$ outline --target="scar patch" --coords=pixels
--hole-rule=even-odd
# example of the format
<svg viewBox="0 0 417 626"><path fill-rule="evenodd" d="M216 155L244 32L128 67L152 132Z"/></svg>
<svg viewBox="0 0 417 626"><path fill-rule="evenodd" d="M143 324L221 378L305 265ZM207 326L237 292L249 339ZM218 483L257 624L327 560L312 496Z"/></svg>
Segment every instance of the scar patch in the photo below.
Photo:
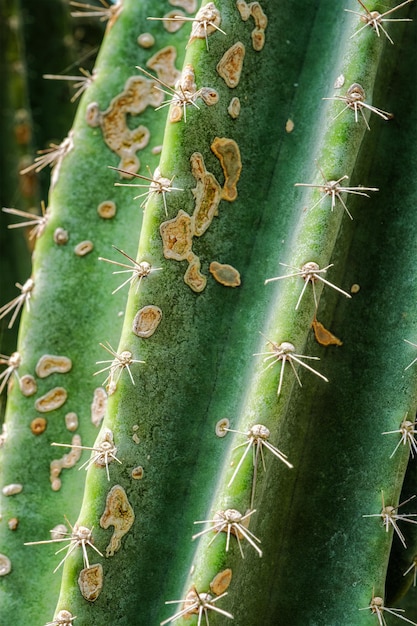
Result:
<svg viewBox="0 0 417 626"><path fill-rule="evenodd" d="M27 397L34 395L37 391L37 384L35 379L32 375L26 374L21 377L19 383L20 389L23 395Z"/></svg>
<svg viewBox="0 0 417 626"><path fill-rule="evenodd" d="M87 240L80 242L74 247L74 253L78 256L82 257L85 256L90 253L94 249L94 245L91 241Z"/></svg>
<svg viewBox="0 0 417 626"><path fill-rule="evenodd" d="M268 19L259 2L252 2L248 4L243 0L237 0L236 5L242 20L247 21L251 15L252 16L255 26L251 34L253 50L260 51L264 47L265 41L265 32L268 23Z"/></svg>
<svg viewBox="0 0 417 626"><path fill-rule="evenodd" d="M180 10L171 10L163 16L162 21L163 26L168 33L174 33L180 30L186 23L186 21L179 18L185 18L185 13Z"/></svg>
<svg viewBox="0 0 417 626"><path fill-rule="evenodd" d="M0 576L5 576L11 572L12 568L11 562L9 558L4 554L0 554Z"/></svg>
<svg viewBox="0 0 417 626"><path fill-rule="evenodd" d="M147 67L155 71L159 79L170 86L174 86L181 75L181 73L175 66L175 61L177 56L177 52L175 46L167 46L153 55L146 63Z"/></svg>
<svg viewBox="0 0 417 626"><path fill-rule="evenodd" d="M93 401L91 405L91 420L94 425L98 427L103 419L105 414L107 403L107 394L103 387L98 387L94 391Z"/></svg>
<svg viewBox="0 0 417 626"><path fill-rule="evenodd" d="M195 209L192 216L193 222L193 235L201 237L210 225L214 216L218 214L218 208L222 195L222 188L213 174L207 171L205 165L203 157L200 153L196 152L191 155L190 161L192 173L197 182L196 187L191 190L195 199Z"/></svg>
<svg viewBox="0 0 417 626"><path fill-rule="evenodd" d="M103 219L111 219L115 216L116 212L116 205L113 201L109 200L100 203L97 208L97 212L99 216Z"/></svg>
<svg viewBox="0 0 417 626"><path fill-rule="evenodd" d="M229 114L232 119L236 119L239 117L241 108L240 99L237 97L233 97L230 102L227 110Z"/></svg>
<svg viewBox="0 0 417 626"><path fill-rule="evenodd" d="M173 259L178 261L185 260L191 251L192 243L192 223L191 218L186 212L181 209L175 218L163 222L160 226L160 231L163 243L163 252L166 259Z"/></svg>
<svg viewBox="0 0 417 626"><path fill-rule="evenodd" d="M86 119L88 124L93 127L101 127L104 140L108 147L118 155L121 159L118 166L121 169L137 172L140 167L140 162L136 153L147 146L150 138L150 132L145 126L140 125L131 130L127 124L127 115L136 116L143 112L147 106L157 107L162 103L163 94L155 88L156 82L141 76L132 76L126 81L124 90L112 100L108 108L104 111L100 111L98 104L94 102L87 107Z"/></svg>
<svg viewBox="0 0 417 626"><path fill-rule="evenodd" d="M315 335L316 341L321 345L326 347L331 345L335 345L340 346L344 343L337 337L324 327L324 325L315 318L314 318L312 323L312 327Z"/></svg>
<svg viewBox="0 0 417 626"><path fill-rule="evenodd" d="M237 198L237 190L236 186L241 174L242 166L239 148L236 142L232 139L216 137L211 146L212 151L219 160L224 174L225 179L223 188L212 173L207 171L202 154L195 151L190 158L191 171L196 181L196 187L191 190L195 201L195 209L191 217L181 209L175 218L163 222L160 226L164 257L178 261L187 260L188 264L184 277L185 283L194 291L198 293L204 290L208 279L201 272L201 265L199 257L192 251L193 237L201 237L211 224L214 216L218 215L219 204L222 199L232 202ZM226 286L235 287L240 285L240 276L238 271L230 265L222 265L214 261L209 269L216 280Z"/></svg>
<svg viewBox="0 0 417 626"><path fill-rule="evenodd" d="M189 264L187 269L184 275L184 282L194 291L198 293L204 290L206 285L207 281L206 277L200 272L200 261L199 257L194 254L189 256Z"/></svg>
<svg viewBox="0 0 417 626"><path fill-rule="evenodd" d="M60 387L56 387L35 401L35 409L38 411L43 413L52 411L59 408L66 402L68 394L65 388Z"/></svg>
<svg viewBox="0 0 417 626"><path fill-rule="evenodd" d="M85 600L93 603L99 596L103 586L103 569L101 564L95 564L81 570L78 579L78 583L81 593Z"/></svg>
<svg viewBox="0 0 417 626"><path fill-rule="evenodd" d="M121 539L130 530L135 518L134 512L129 502L125 490L119 485L115 485L109 492L107 496L105 509L100 519L100 526L106 530L109 526L113 526L114 530L109 544L106 549L106 556L109 557L114 555L121 547Z"/></svg>
<svg viewBox="0 0 417 626"><path fill-rule="evenodd" d="M39 359L35 368L35 372L39 378L44 378L54 373L66 373L71 370L72 366L72 362L68 357L62 356L57 356L45 354Z"/></svg>
<svg viewBox="0 0 417 626"><path fill-rule="evenodd" d="M222 199L232 202L237 199L237 191L236 186L241 174L242 166L240 152L238 145L234 140L226 138L220 138L216 137L211 145L211 149L219 160L223 170L225 178L222 194Z"/></svg>
<svg viewBox="0 0 417 626"><path fill-rule="evenodd" d="M225 286L230 287L235 287L240 286L241 282L240 277L240 273L233 266L226 264L222 264L215 261L210 264L209 269L216 281Z"/></svg>
<svg viewBox="0 0 417 626"><path fill-rule="evenodd" d="M35 435L38 436L44 432L46 430L47 426L47 420L42 417L38 417L33 419L30 425L31 432Z"/></svg>
<svg viewBox="0 0 417 626"><path fill-rule="evenodd" d="M53 491L58 491L61 487L61 480L59 477L61 473L62 469L70 469L77 463L81 456L82 451L79 446L81 446L81 437L75 434L72 438L71 444L76 447L71 448L70 452L64 455L59 459L51 460L50 467L50 477L51 487Z"/></svg>
<svg viewBox="0 0 417 626"><path fill-rule="evenodd" d="M226 591L230 585L232 577L232 571L229 567L216 575L210 583L210 590L216 595L220 595Z"/></svg>
<svg viewBox="0 0 417 626"><path fill-rule="evenodd" d="M195 12L197 7L197 0L169 0L169 3L173 6L183 8L186 12L191 13Z"/></svg>
<svg viewBox="0 0 417 626"><path fill-rule="evenodd" d="M226 51L218 63L216 67L217 72L225 82L228 87L232 88L236 88L239 83L243 66L243 63L245 55L245 47L242 42L237 42Z"/></svg>
<svg viewBox="0 0 417 626"><path fill-rule="evenodd" d="M211 106L217 103L219 99L218 93L213 89L209 87L203 87L197 90L194 70L191 64L187 64L183 70L180 77L177 81L173 92L173 97L169 102L172 104L169 115L169 121L172 123L179 122L184 115L184 121L186 121L186 106L191 105L198 109L200 109L196 102L200 97L207 106Z"/></svg>
<svg viewBox="0 0 417 626"><path fill-rule="evenodd" d="M143 338L147 338L153 335L157 328L162 318L162 310L158 307L154 305L146 305L137 312L132 324L132 330L135 335Z"/></svg>

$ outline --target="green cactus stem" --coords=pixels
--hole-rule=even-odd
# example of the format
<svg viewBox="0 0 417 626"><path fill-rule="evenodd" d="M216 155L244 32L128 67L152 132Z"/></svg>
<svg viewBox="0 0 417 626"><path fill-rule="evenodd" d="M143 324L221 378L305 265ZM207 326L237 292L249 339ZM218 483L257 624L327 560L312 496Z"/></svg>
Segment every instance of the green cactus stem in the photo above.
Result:
<svg viewBox="0 0 417 626"><path fill-rule="evenodd" d="M151 96L151 81L138 76L136 65L145 63L144 49L137 44L137 26L146 19L146 6L131 2L108 31L94 77L81 102L73 128L54 153L48 152L35 162L36 169L54 163L46 226L38 233L33 259L30 296L24 305L18 345L15 353L1 356L1 385L10 384L2 454L1 486L22 485L21 491L8 490L2 495L1 552L11 563L11 573L1 578L2 620L19 624L30 620L45 624L53 611L59 586L59 575L52 573L57 563L53 549L28 547L23 543L50 538L50 530L59 524L76 522L86 473L75 468L83 449L50 447L53 442L87 447L93 444L103 413L107 393L102 385L107 374L93 375L103 367L94 363L110 358L99 344L117 345L127 293L127 288L113 293L121 281L106 263L98 262L98 256L118 260L112 244L134 255L143 212L132 198L132 189L114 187L114 181L129 180L111 172L107 166L118 167L122 158L130 171L154 169L158 157L151 151L161 143L164 123L154 110L158 96ZM28 577L28 558L37 573ZM29 602L16 604L16 591ZM135 144L137 134L145 138L140 145ZM14 312L12 308L5 317L7 323ZM116 39L130 44L115 45Z"/></svg>
<svg viewBox="0 0 417 626"><path fill-rule="evenodd" d="M139 60L125 52L129 33L140 33L146 17L161 17L168 8L128 2L108 33L100 61L146 80L158 72L158 87L170 93L159 168L140 225L128 220L120 224L120 237L139 241L137 255L108 233L103 241L127 253L119 283L108 285L113 268L96 257L114 261L118 250L91 255L90 275L74 268L74 283L86 285L87 292L99 272L105 309L122 290L110 295L123 281L131 282L121 333L97 338L112 354L100 357L97 349L85 351L86 337L76 334L84 349L78 382L101 360L109 396L104 420L96 438L81 436L90 456L81 506L73 492L81 483L74 481L45 501L45 483L33 497L38 534L22 524L20 542L47 541L49 529L69 515L69 554L43 556L47 546L18 546L3 529L5 547L39 563L39 589L48 582L51 592L37 609L39 619L55 623L105 624L229 624L381 626L401 619L417 624L414 612L401 613L400 585L388 563L401 550L412 550L417 510L411 440L401 443L401 424L416 415L416 334L415 231L416 93L410 77L415 66L415 24L366 23L381 6L376 2L338 7L328 0L306 7L284 0L276 6L224 0L202 5L192 25L184 24L181 44L169 54L185 61L175 90L157 69L152 48ZM104 134L114 93L98 98L100 72L83 97L77 121L87 119L90 125L74 132L95 146L94 156L108 154L114 139ZM74 150L65 157L51 199L66 207L66 186L80 180ZM102 189L116 180L115 171L97 167L81 154ZM44 234L36 248L35 283L48 264ZM4 576L9 616L19 568ZM115 202L131 208L135 189L113 189ZM6 439L7 469L17 463L10 444L25 445L24 436ZM44 572L63 562L60 594ZM24 313L20 346L26 364L25 337L31 337L31 315ZM7 473L2 484L23 483L24 489L4 501L23 502L26 484ZM393 17L408 19L416 10L406 2ZM165 25L150 21L153 36L167 35ZM122 152L105 164L126 170ZM10 412L18 412L16 384L10 395ZM52 314L61 320L62 311L44 312L52 334ZM57 277L71 274L71 268L56 267ZM147 108L145 122L159 113ZM76 443L68 452L74 456L80 449ZM28 620L23 607L18 619ZM58 381L70 374L53 374Z"/></svg>

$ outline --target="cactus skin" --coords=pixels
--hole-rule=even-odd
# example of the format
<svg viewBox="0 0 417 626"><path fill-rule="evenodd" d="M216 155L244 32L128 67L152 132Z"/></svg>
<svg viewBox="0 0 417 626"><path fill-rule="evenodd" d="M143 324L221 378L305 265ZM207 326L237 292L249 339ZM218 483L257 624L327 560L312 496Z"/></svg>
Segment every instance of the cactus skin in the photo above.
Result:
<svg viewBox="0 0 417 626"><path fill-rule="evenodd" d="M120 277L112 276L108 265L97 261L98 256L114 258L112 243L134 254L142 213L128 188L114 189L115 174L110 174L109 165L117 166L120 158L103 143L102 131L86 124L86 105L96 100L101 110L106 109L113 97L122 91L129 76L136 73L135 64L142 64L143 52L136 42L135 29L146 7L142 6L132 9L136 17L129 21L121 17L108 34L109 45L97 61L97 77L79 108L73 129L74 148L63 158L58 180L53 187L49 200L50 217L45 231L37 241L33 257L32 276L35 282L29 312L24 310L17 348L22 357L19 375L30 374L36 377L38 389L35 396L24 397L16 383L10 389L6 419L7 439L2 449L1 485L22 483L23 493L8 497L2 496L0 534L1 553L6 554L12 563L12 574L1 578L1 596L2 618L8 623L23 624L29 619L35 623L45 623L51 619L59 587L59 574L52 573L58 562L52 547L27 547L22 543L49 538L49 529L65 522L64 515L73 524L77 518L86 472L65 468L61 474L62 488L52 492L50 478L50 463L71 450L50 447L51 442L70 443L74 434L66 429L64 415L75 411L79 421L78 431L83 445L92 445L98 431L90 419L94 390L101 385L105 376L92 376L100 368L94 362L108 358L98 342L117 344L122 320L119 314L125 305L127 290L111 293L120 282ZM66 356L72 360L72 369L66 374L56 373L42 379L35 375L35 365L43 354ZM56 386L68 391L68 399L60 409L44 414L35 410L34 401ZM143 163L154 167L157 161L150 148L161 143L163 126L149 109L141 119L153 123L152 143L140 155ZM116 201L117 213L114 219L101 219L97 212L98 205L108 199ZM31 431L31 421L38 417L46 417L48 424L45 432L36 437ZM92 240L95 249L84 257L74 254L75 245L86 240ZM56 245L53 236L56 228L64 228L70 236L66 245ZM113 37L130 40L131 44L114 53ZM19 521L18 530L11 532L7 523L16 517ZM16 590L29 602L16 607ZM27 576L27 560L33 560L34 576ZM30 601L31 592L36 600ZM43 501L45 508L38 506Z"/></svg>
<svg viewBox="0 0 417 626"><path fill-rule="evenodd" d="M408 120L403 126L371 119L371 134L348 118L328 124L338 109L333 102L316 115L321 95L331 95L331 83L344 64L328 59L328 70L307 68L312 89L294 99L294 121L300 120L300 135L284 137L272 184L259 185L259 172L273 171L267 141L277 141L268 124L258 145L237 126L230 135L231 121L216 122L216 107L191 111L186 124L168 126L160 168L187 191L196 184L189 172L189 154L197 150L203 154L207 168L221 180L221 170L209 150L213 134L237 139L244 166L235 203L221 202L219 215L195 245L205 267L214 256L241 269L242 287L230 291L212 282L197 296L183 282L184 264L162 258L159 224L166 219L161 201L148 203L137 259L147 256L165 269L145 283L137 296L131 290L120 345L147 364L134 366L135 388L123 374L116 394L111 396L104 426L112 428L122 465L110 464L110 484L101 468L90 467L79 523L95 526L95 544L104 552L112 532L98 527L107 494L114 483L124 486L135 512L135 521L116 555L102 560L105 584L98 600L92 605L81 599L76 581L81 561L78 554L67 561L58 608L69 607L82 623L101 624L108 618L115 624L157 623L176 611L162 602L186 596L182 589L192 562L196 567L191 580L204 592L213 575L228 565L234 571L228 595L218 606L234 614L236 624L376 624L376 616L357 610L369 604L373 590L382 596L392 536L384 532L378 519L362 519L362 515L380 511L380 489L393 505L398 503L409 450L404 447L390 460L395 441L379 433L396 428L406 412L415 415L415 370L402 371L414 357L404 338L412 340L415 327L412 240L416 187L403 174L407 164L398 150L392 157L390 146L409 144L415 135L415 95L410 84L401 99L393 88L392 105L396 118ZM252 475L250 459L229 491L224 488L231 475L230 460L237 461L241 453L229 450L243 439L239 436L214 437L214 424L225 415L239 431L256 422L268 420L273 442L290 457L293 471L269 456L266 476L258 475L255 514L249 528L262 539L263 559L246 548L243 562L235 546L224 556L224 541L219 537L208 550L209 535L199 540L196 556L190 537L196 531L192 521L211 518L216 508L248 504ZM397 49L382 52L383 43L370 30L349 49L353 20L334 21L334 5L323 1L317 12L307 58L323 60L323 32L347 54L347 81L354 63L364 74L364 87L378 105L389 75L394 73L393 85L403 85L410 66L395 65ZM333 281L344 286L359 282L361 290L352 303L326 289L320 297L320 319L345 340L342 348L316 348L308 330L315 310L311 293L306 295L298 313L293 310L301 288L295 279L264 287L263 280L277 274L278 261L297 264L305 251L320 253L319 264L335 261ZM351 225L338 205L332 215L326 202L300 217L295 208L316 202L317 192L296 193L292 183L313 181L316 157L325 171L336 163L335 170L380 188L378 197L348 205L356 219ZM301 371L303 386L300 390L287 370L281 396L276 398L279 365L262 374L261 359L250 355L265 350L258 329L272 339L293 339L299 353L321 355L318 369L330 378L328 385ZM148 341L132 337L131 322L138 308L153 302L163 310L162 324ZM215 84L203 43L191 45L187 57L204 77L202 66L207 67L207 84L221 91L221 80ZM181 209L193 212L193 197L185 192L169 198L169 219ZM271 119L273 96L255 100L259 119ZM269 16L266 45L279 39L278 21ZM129 471L138 464L144 465L144 479L134 484ZM211 37L209 58L217 59L221 38ZM262 52L254 61L260 76L264 56ZM225 618L210 614L210 624L225 623ZM133 425L138 425L139 445L132 440ZM258 182L249 193L247 176ZM130 572L120 585L120 570ZM273 94L288 102L278 87ZM348 142L337 142L348 129ZM268 89L274 89L272 80L264 79ZM277 240L287 244L277 251ZM376 70L380 76L372 90ZM257 211L265 203L261 220Z"/></svg>

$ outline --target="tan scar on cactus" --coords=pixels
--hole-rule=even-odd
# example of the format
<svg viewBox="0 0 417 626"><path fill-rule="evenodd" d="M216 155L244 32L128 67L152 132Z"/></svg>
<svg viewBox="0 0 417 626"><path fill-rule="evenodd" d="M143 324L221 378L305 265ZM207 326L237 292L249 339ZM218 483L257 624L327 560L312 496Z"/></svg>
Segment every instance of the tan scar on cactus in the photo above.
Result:
<svg viewBox="0 0 417 626"><path fill-rule="evenodd" d="M97 599L101 592L103 585L103 570L101 564L95 564L81 570L78 579L78 583L81 593L86 601L93 602Z"/></svg>
<svg viewBox="0 0 417 626"><path fill-rule="evenodd" d="M230 585L232 577L232 571L230 568L226 568L226 569L218 573L213 579L210 583L210 589L214 594L218 596L222 594L227 590Z"/></svg>
<svg viewBox="0 0 417 626"><path fill-rule="evenodd" d="M196 39L205 39L207 52L209 50L208 37L217 31L225 35L225 31L220 28L221 20L221 16L220 12L216 7L213 2L209 2L201 7L194 17L187 17L182 11L174 10L169 12L161 18L157 17L151 17L147 19L153 20L162 21L164 27L167 31L172 33L177 31L187 22L192 22L192 28L189 40L186 48Z"/></svg>
<svg viewBox="0 0 417 626"><path fill-rule="evenodd" d="M203 157L200 153L196 152L191 155L190 161L192 173L197 182L196 187L191 190L195 199L195 209L192 216L193 224L193 234L198 237L204 233L210 225L214 216L218 214L218 208L222 195L222 190L221 186L213 174L207 171L205 165Z"/></svg>
<svg viewBox="0 0 417 626"><path fill-rule="evenodd" d="M240 273L232 266L228 264L222 264L215 261L210 264L209 270L217 282L225 286L230 287L236 287L241 284Z"/></svg>
<svg viewBox="0 0 417 626"><path fill-rule="evenodd" d="M184 275L184 282L194 291L198 293L204 290L206 286L207 280L206 278L200 271L201 266L199 257L193 253L188 256L189 265Z"/></svg>
<svg viewBox="0 0 417 626"><path fill-rule="evenodd" d="M63 356L45 354L39 359L37 364L35 368L36 375L40 378L44 378L54 373L66 373L71 370L72 366L72 362L70 358Z"/></svg>
<svg viewBox="0 0 417 626"><path fill-rule="evenodd" d="M324 327L325 326L314 317L312 324L312 326L316 340L319 344L326 347L331 345L335 345L340 346L344 343L337 337Z"/></svg>
<svg viewBox="0 0 417 626"><path fill-rule="evenodd" d="M184 9L187 13L192 13L196 11L197 5L197 1L195 0L169 0L169 4L176 7L180 7Z"/></svg>
<svg viewBox="0 0 417 626"><path fill-rule="evenodd" d="M158 18L158 20L162 21L162 24L165 30L170 33L175 33L183 27L187 20L185 14L180 10L176 10L174 9L165 14L162 18Z"/></svg>
<svg viewBox="0 0 417 626"><path fill-rule="evenodd" d="M80 242L74 247L74 253L78 256L83 257L90 253L94 248L94 243L88 240L85 240Z"/></svg>
<svg viewBox="0 0 417 626"><path fill-rule="evenodd" d="M181 209L175 218L163 222L160 226L160 232L163 244L163 251L165 258L179 261L186 260L192 248L192 236L193 234L191 217L187 213Z"/></svg>
<svg viewBox="0 0 417 626"><path fill-rule="evenodd" d="M233 97L230 102L227 110L229 114L232 119L237 119L240 114L241 105L240 104L240 99L237 97Z"/></svg>
<svg viewBox="0 0 417 626"><path fill-rule="evenodd" d="M154 37L151 33L145 32L143 33L142 33L138 36L137 41L138 45L145 49L151 48L155 43L155 39Z"/></svg>
<svg viewBox="0 0 417 626"><path fill-rule="evenodd" d="M243 21L247 21L251 15L256 25L251 34L253 50L260 51L264 47L265 41L265 31L268 23L268 19L259 2L252 2L248 4L243 0L237 0L236 5Z"/></svg>
<svg viewBox="0 0 417 626"><path fill-rule="evenodd" d="M240 151L238 145L234 140L227 138L222 138L216 137L211 145L211 149L219 160L223 170L225 178L222 194L222 199L232 202L237 199L237 190L236 186L241 174L242 166Z"/></svg>
<svg viewBox="0 0 417 626"><path fill-rule="evenodd" d="M114 555L121 547L121 539L130 530L135 518L134 512L129 502L125 490L119 485L115 485L109 492L106 499L106 507L100 519L100 526L106 530L109 526L113 526L114 530L109 544L106 549L106 556L109 557Z"/></svg>
<svg viewBox="0 0 417 626"><path fill-rule="evenodd" d="M206 287L206 277L200 273L200 259L192 252L192 238L194 233L193 220L185 211L180 210L176 217L161 224L160 231L163 243L163 250L165 258L172 259L178 261L187 260L189 264L184 276L184 281L194 292L200 292Z"/></svg>
<svg viewBox="0 0 417 626"><path fill-rule="evenodd" d="M199 106L196 102L200 97L207 106L212 106L218 103L219 97L215 89L208 87L202 87L197 90L195 79L195 74L194 69L191 64L187 64L184 68L179 79L178 79L174 88L171 88L168 84L161 81L161 84L169 90L168 95L173 96L169 99L164 101L160 108L172 104L169 115L169 121L172 123L178 123L184 116L184 122L186 122L186 107L191 105L198 110L200 110Z"/></svg>
<svg viewBox="0 0 417 626"><path fill-rule="evenodd" d="M35 379L31 374L26 374L20 378L19 384L21 392L24 396L29 397L33 395L37 392L37 384Z"/></svg>
<svg viewBox="0 0 417 626"><path fill-rule="evenodd" d="M175 46L168 46L156 52L147 62L145 66L155 71L159 79L169 85L173 87L181 75L181 73L175 66L175 61L177 56L177 52Z"/></svg>
<svg viewBox="0 0 417 626"><path fill-rule="evenodd" d="M94 390L93 400L91 406L91 421L94 425L98 427L103 419L106 411L107 401L107 394L103 387L99 387Z"/></svg>
<svg viewBox="0 0 417 626"><path fill-rule="evenodd" d="M135 316L132 325L132 330L135 335L143 338L147 338L153 335L157 328L162 318L162 310L158 307L154 305L146 305L139 310Z"/></svg>
<svg viewBox="0 0 417 626"><path fill-rule="evenodd" d="M4 554L0 554L0 576L5 576L11 572L12 568L11 562L9 558Z"/></svg>
<svg viewBox="0 0 417 626"><path fill-rule="evenodd" d="M65 425L67 429L71 432L73 432L78 429L79 422L77 414L74 412L70 412L65 415Z"/></svg>
<svg viewBox="0 0 417 626"><path fill-rule="evenodd" d="M97 208L97 212L99 216L103 219L112 219L116 214L116 209L117 211L116 204L111 200L107 200L100 203Z"/></svg>
<svg viewBox="0 0 417 626"><path fill-rule="evenodd" d="M87 107L86 119L88 124L93 127L101 127L104 140L108 147L120 157L119 168L135 172L140 169L140 161L136 153L149 145L150 133L146 126L140 125L131 130L127 124L127 115L137 116L149 106L156 107L160 105L164 95L155 88L156 82L141 76L132 76L126 81L124 90L112 100L108 108L104 111L100 111L98 104L94 102ZM126 178L130 176L124 174Z"/></svg>
<svg viewBox="0 0 417 626"><path fill-rule="evenodd" d="M216 67L217 72L225 82L228 87L232 88L236 88L239 83L245 55L245 47L242 42L237 42L226 51L218 63Z"/></svg>
<svg viewBox="0 0 417 626"><path fill-rule="evenodd" d="M51 487L53 491L58 491L61 487L61 481L59 477L63 469L70 469L77 463L81 456L82 450L80 449L81 443L81 437L78 435L73 435L71 443L73 447L69 452L59 459L51 460L50 467L50 477Z"/></svg>
<svg viewBox="0 0 417 626"><path fill-rule="evenodd" d="M173 259L178 261L187 260L189 264L184 276L185 283L194 291L198 293L204 290L207 280L200 270L201 266L199 257L192 251L192 236L201 237L210 225L214 216L218 215L218 207L222 198L230 202L236 199L237 195L236 187L242 168L239 148L236 142L232 139L216 137L212 144L211 149L220 161L224 174L225 180L223 188L213 174L207 171L203 156L197 151L190 156L191 171L197 182L196 187L192 189L195 200L195 209L191 218L185 211L180 210L175 218L163 222L160 227L160 231L163 243L164 258ZM230 265L222 265L214 261L209 268L215 279L223 285L234 287L240 285L240 276L238 271Z"/></svg>
<svg viewBox="0 0 417 626"><path fill-rule="evenodd" d="M68 394L65 388L61 387L56 387L45 394L39 398L35 402L35 409L40 412L44 413L52 411L59 408L66 402Z"/></svg>
<svg viewBox="0 0 417 626"><path fill-rule="evenodd" d="M47 426L47 420L42 417L38 417L33 419L30 425L30 428L32 433L37 436L41 434L46 430Z"/></svg>

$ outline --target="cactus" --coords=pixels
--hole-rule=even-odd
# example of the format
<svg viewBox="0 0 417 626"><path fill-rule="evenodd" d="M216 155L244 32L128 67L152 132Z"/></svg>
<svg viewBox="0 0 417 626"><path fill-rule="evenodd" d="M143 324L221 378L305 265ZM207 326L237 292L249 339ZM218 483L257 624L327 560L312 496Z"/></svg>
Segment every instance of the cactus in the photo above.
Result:
<svg viewBox="0 0 417 626"><path fill-rule="evenodd" d="M2 451L1 602L4 623L99 624L254 624L381 625L417 619L412 603L403 614L403 597L414 581L417 509L415 501L416 326L413 246L416 107L413 79L415 23L388 23L390 19L409 20L416 13L411 1L384 9L378 2L347 2L344 8L325 0L306 6L224 0L195 7L183 2L182 17L159 23L169 9L161 3L125 1L108 9L109 22L95 70L81 100L72 131L60 147L52 175L47 224L36 242L30 296L24 300L17 355L3 358L2 382L9 381L6 427ZM107 407L91 424L90 409L99 369ZM157 172L147 176L145 164L154 171L159 159L151 148L163 145Z"/></svg>

